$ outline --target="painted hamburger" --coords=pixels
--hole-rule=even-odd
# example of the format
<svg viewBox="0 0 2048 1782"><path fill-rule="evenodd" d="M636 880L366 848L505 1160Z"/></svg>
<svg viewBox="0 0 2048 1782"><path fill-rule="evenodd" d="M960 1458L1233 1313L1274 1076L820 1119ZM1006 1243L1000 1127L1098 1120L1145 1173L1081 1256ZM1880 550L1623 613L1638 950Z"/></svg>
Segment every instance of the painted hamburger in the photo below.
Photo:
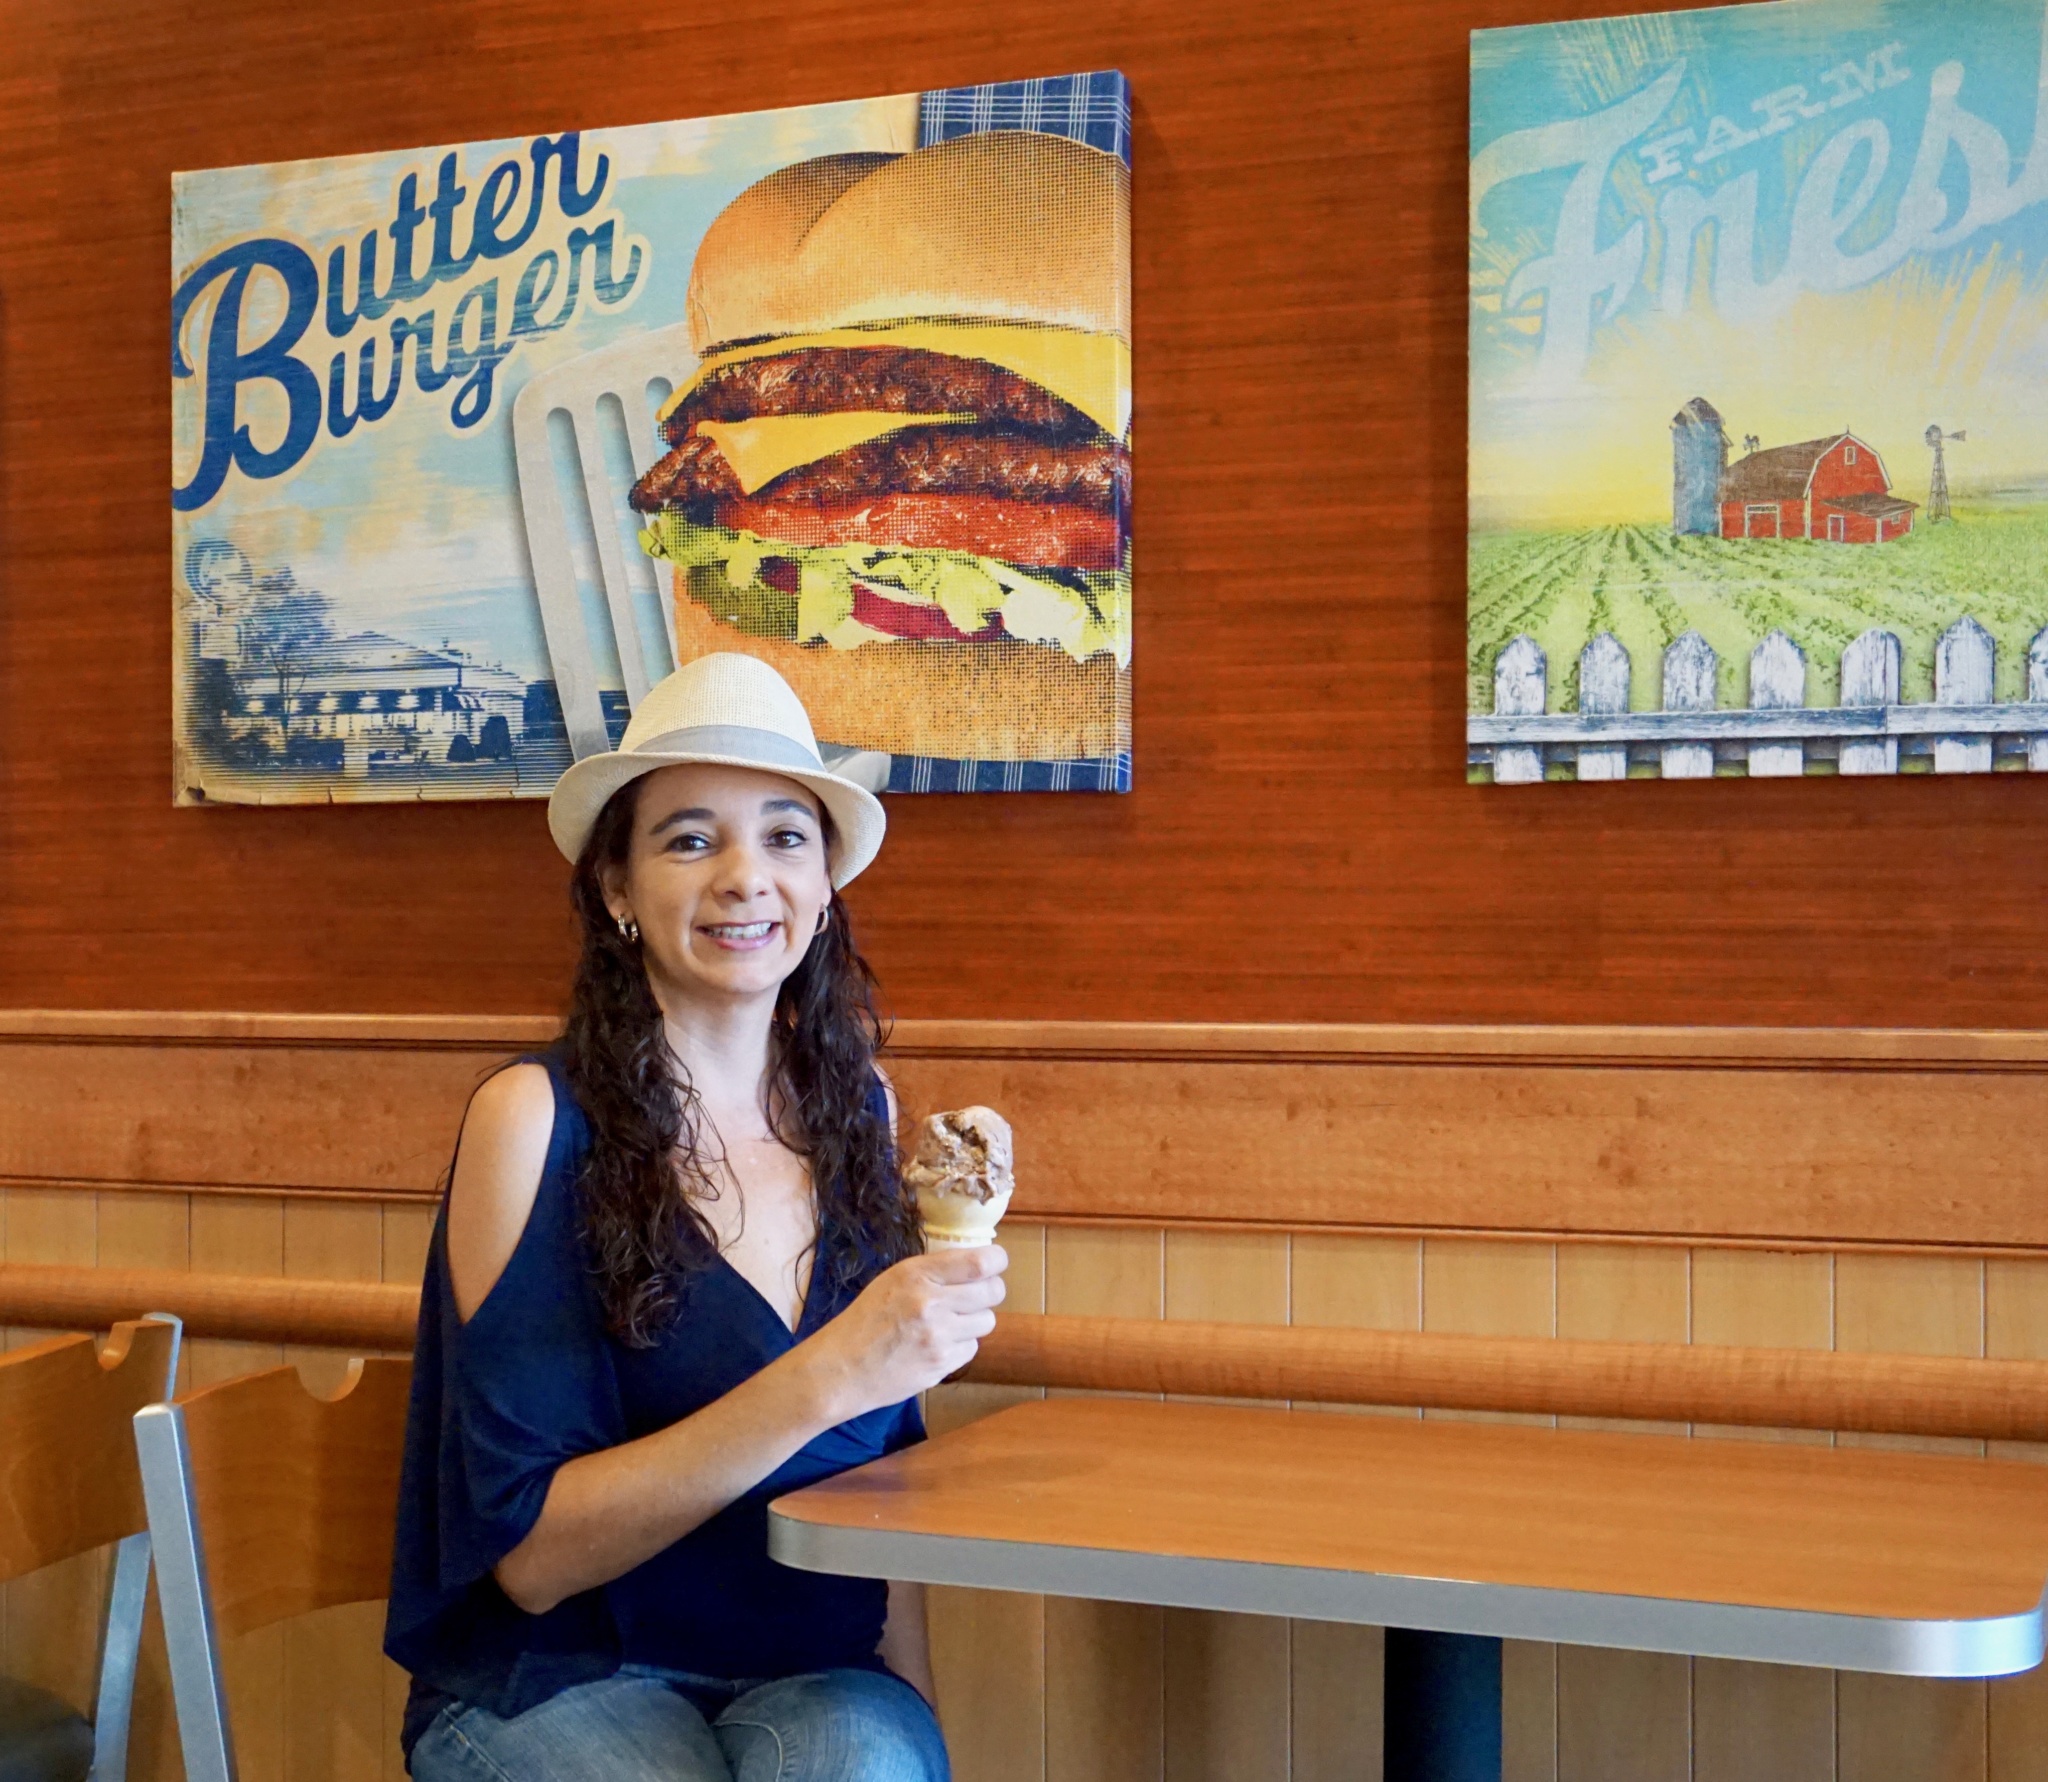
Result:
<svg viewBox="0 0 2048 1782"><path fill-rule="evenodd" d="M895 753L992 760L1073 760L1129 748L1129 178L1120 158L1049 134L997 131L901 154L839 154L786 167L740 194L706 232L693 268L686 309L698 363L658 415L667 453L632 490L646 551L670 565L679 658L739 646L770 661L801 694L826 740Z"/></svg>

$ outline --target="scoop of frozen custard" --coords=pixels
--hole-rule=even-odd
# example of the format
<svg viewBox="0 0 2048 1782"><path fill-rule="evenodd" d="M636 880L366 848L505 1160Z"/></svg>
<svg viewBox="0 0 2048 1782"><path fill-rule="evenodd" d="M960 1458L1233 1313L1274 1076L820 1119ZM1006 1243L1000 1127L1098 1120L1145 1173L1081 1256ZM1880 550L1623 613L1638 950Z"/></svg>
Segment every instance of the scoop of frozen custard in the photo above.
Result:
<svg viewBox="0 0 2048 1782"><path fill-rule="evenodd" d="M1014 1191L1012 1130L1002 1116L985 1107L975 1106L931 1115L920 1124L915 1151L904 1169L904 1179L917 1195L928 1247L978 1247L989 1243Z"/></svg>

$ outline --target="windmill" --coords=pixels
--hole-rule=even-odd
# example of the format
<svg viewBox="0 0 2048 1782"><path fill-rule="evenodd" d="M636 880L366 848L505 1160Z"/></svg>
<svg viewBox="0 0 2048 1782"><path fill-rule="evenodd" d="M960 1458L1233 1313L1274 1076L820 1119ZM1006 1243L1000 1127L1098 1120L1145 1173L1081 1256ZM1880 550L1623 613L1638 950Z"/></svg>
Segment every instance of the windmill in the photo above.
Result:
<svg viewBox="0 0 2048 1782"><path fill-rule="evenodd" d="M1745 435L1743 444L1745 454L1753 454L1761 448L1760 438L1753 434Z"/></svg>
<svg viewBox="0 0 2048 1782"><path fill-rule="evenodd" d="M1937 425L1931 425L1925 430L1924 441L1933 451L1933 465L1927 516L1929 523L1949 521L1952 517L1950 508L1949 491L1945 466L1944 441L1964 442L1967 437L1965 431L1945 432Z"/></svg>

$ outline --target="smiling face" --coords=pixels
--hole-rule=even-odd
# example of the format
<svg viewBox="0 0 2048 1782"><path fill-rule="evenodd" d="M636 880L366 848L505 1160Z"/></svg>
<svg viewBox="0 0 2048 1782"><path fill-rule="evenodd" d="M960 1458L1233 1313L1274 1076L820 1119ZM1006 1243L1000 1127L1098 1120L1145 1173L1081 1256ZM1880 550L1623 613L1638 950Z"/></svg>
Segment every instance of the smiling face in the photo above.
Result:
<svg viewBox="0 0 2048 1782"><path fill-rule="evenodd" d="M820 801L799 784L768 772L693 763L661 769L640 779L629 851L623 870L604 877L605 900L614 917L637 922L648 975L665 1010L683 1003L723 1003L773 997L808 951L832 896Z"/></svg>

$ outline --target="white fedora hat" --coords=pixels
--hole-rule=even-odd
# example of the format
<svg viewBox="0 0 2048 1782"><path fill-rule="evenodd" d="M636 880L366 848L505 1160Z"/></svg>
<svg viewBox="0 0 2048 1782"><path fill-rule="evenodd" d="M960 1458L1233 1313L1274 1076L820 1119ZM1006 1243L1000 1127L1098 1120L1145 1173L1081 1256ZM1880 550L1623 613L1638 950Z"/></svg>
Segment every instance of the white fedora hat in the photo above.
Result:
<svg viewBox="0 0 2048 1782"><path fill-rule="evenodd" d="M602 808L622 786L669 765L697 763L741 767L780 775L805 786L820 798L838 834L830 875L835 888L846 884L873 862L887 826L883 808L873 793L824 767L806 710L786 681L767 663L742 653L722 652L695 658L651 688L632 716L617 750L575 761L549 796L548 826L559 849L572 863L579 858Z"/></svg>

